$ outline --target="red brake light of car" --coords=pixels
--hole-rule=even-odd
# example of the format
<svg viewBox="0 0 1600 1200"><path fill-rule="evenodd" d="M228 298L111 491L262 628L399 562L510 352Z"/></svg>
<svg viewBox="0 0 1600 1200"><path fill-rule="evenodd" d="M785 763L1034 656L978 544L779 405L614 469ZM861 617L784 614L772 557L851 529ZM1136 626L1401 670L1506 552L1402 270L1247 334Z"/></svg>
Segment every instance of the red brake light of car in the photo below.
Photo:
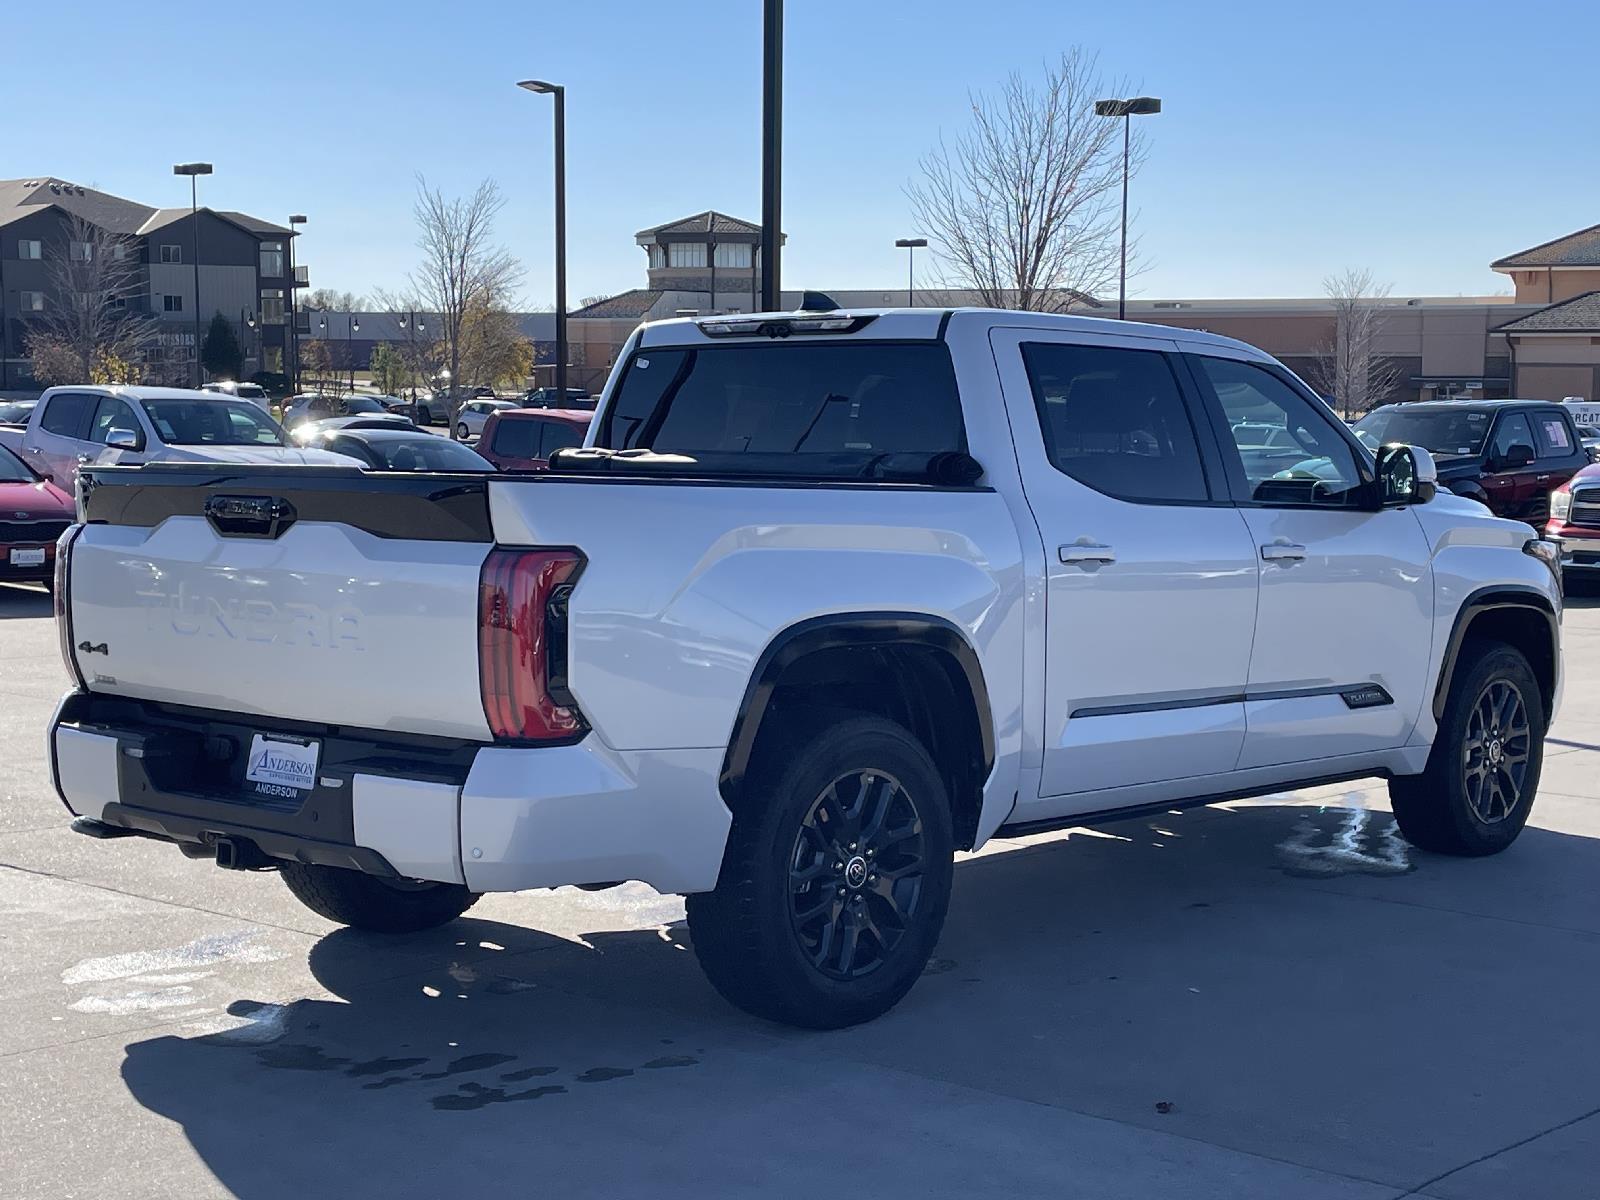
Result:
<svg viewBox="0 0 1600 1200"><path fill-rule="evenodd" d="M480 572L479 615L480 689L486 718L497 742L520 744L546 744L576 742L588 732L588 725L567 689L567 601L586 560L574 549L497 549L490 552Z"/></svg>

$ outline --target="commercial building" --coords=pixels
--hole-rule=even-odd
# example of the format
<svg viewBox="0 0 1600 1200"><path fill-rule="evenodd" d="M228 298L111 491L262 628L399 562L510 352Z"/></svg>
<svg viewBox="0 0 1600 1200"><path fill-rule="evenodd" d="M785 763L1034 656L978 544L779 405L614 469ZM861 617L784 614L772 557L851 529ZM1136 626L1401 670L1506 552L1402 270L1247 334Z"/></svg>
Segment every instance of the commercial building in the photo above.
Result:
<svg viewBox="0 0 1600 1200"><path fill-rule="evenodd" d="M292 229L238 212L189 207L155 208L51 176L0 181L0 389L32 385L26 338L52 304L63 302L53 286L52 256L83 252L71 239L74 216L127 242L138 261L137 284L124 301L128 311L153 318L155 332L144 353L151 382L189 382L197 350L194 331L197 306L202 327L220 312L234 327L245 356L245 373L285 370L291 290L308 282L303 265L290 276ZM197 260L199 296L195 296Z"/></svg>
<svg viewBox="0 0 1600 1200"><path fill-rule="evenodd" d="M1490 269L1510 277L1512 295L1472 297L1390 297L1379 301L1384 315L1376 349L1395 368L1398 380L1389 400L1503 397L1600 399L1600 229L1600 224L1495 261ZM634 327L642 321L681 315L752 311L759 298L758 225L714 210L639 231L634 240L647 252L646 285L572 312L569 339L581 349L584 384L595 387ZM1260 346L1312 381L1339 334L1333 302L1319 297L1294 299L1174 299L1129 301L1128 319L1209 330ZM891 307L907 305L907 289L824 289L842 307ZM908 300L918 307L957 307L978 302L972 292L919 288ZM1082 315L1113 316L1115 309L1090 297L1075 296L1069 309ZM782 304L798 306L800 292L784 291Z"/></svg>

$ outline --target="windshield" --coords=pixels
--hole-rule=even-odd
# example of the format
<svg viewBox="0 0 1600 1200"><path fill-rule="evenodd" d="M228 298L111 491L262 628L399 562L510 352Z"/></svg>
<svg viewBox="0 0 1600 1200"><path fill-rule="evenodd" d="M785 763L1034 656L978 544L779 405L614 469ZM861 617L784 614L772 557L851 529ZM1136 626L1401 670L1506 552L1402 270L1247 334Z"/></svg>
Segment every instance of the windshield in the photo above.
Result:
<svg viewBox="0 0 1600 1200"><path fill-rule="evenodd" d="M1397 406L1377 410L1363 418L1353 429L1370 450L1391 442L1421 446L1436 455L1475 455L1482 451L1492 420L1492 413L1470 409L1413 409Z"/></svg>
<svg viewBox="0 0 1600 1200"><path fill-rule="evenodd" d="M0 446L0 483L36 483L36 477L28 467L7 448Z"/></svg>
<svg viewBox="0 0 1600 1200"><path fill-rule="evenodd" d="M34 406L32 403L10 402L0 402L0 424L25 424Z"/></svg>
<svg viewBox="0 0 1600 1200"><path fill-rule="evenodd" d="M763 471L848 478L861 476L889 454L929 455L967 449L962 416L948 349L943 343L835 342L804 343L790 340L779 345L749 345L641 350L628 363L595 444L617 450L644 448L696 457L702 466L748 471L754 465L739 459L759 455Z"/></svg>
<svg viewBox="0 0 1600 1200"><path fill-rule="evenodd" d="M154 399L141 402L162 441L169 445L286 445L281 429L266 414L251 404L228 401L206 401L195 399Z"/></svg>

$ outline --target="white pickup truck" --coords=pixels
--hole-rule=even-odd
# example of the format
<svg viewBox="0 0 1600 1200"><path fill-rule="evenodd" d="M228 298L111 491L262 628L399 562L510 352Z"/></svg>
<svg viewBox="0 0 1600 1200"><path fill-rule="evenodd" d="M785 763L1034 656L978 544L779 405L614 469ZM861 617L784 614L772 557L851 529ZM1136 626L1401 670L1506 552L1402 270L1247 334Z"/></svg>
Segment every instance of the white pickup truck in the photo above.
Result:
<svg viewBox="0 0 1600 1200"><path fill-rule="evenodd" d="M1018 312L898 310L719 317L644 325L620 354L588 441L541 476L388 475L341 469L158 465L84 468L80 516L59 554L62 652L76 681L49 730L56 784L82 833L159 838L229 868L277 868L297 897L335 922L406 931L450 921L484 892L636 880L686 896L694 950L718 990L751 1013L804 1026L836 1027L882 1014L913 986L941 933L956 853L990 839L1345 778L1387 776L1401 832L1421 848L1469 856L1503 850L1527 820L1560 687L1560 589L1553 545L1435 486L1427 452L1396 446L1371 454L1293 374L1253 347L1196 331Z"/></svg>

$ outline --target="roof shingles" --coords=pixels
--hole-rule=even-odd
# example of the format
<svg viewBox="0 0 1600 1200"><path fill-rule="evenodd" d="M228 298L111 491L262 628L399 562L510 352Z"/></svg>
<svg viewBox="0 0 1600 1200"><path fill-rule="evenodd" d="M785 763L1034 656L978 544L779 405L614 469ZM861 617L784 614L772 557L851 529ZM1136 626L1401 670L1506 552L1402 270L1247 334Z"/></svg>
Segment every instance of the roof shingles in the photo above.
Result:
<svg viewBox="0 0 1600 1200"><path fill-rule="evenodd" d="M1591 291L1539 310L1500 326L1494 331L1506 333L1600 333L1600 291Z"/></svg>
<svg viewBox="0 0 1600 1200"><path fill-rule="evenodd" d="M1594 225L1500 259L1491 264L1491 269L1504 269L1571 266L1589 266L1600 268L1600 225Z"/></svg>

